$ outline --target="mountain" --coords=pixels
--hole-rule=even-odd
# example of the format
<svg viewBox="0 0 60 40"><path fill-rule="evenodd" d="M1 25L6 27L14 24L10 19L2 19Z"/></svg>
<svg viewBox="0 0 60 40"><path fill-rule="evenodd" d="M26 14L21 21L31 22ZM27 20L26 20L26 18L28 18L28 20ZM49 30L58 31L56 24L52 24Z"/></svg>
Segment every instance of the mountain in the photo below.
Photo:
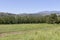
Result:
<svg viewBox="0 0 60 40"><path fill-rule="evenodd" d="M58 15L60 15L60 11L41 11L43 12L39 12L35 14L46 15L54 14L54 13Z"/></svg>
<svg viewBox="0 0 60 40"><path fill-rule="evenodd" d="M17 15L12 13L1 12L0 11L0 16L12 16Z"/></svg>
<svg viewBox="0 0 60 40"><path fill-rule="evenodd" d="M24 13L18 15L23 16L32 15L35 16L41 16L53 14L56 13L54 14L60 15L60 11L41 11L43 12L32 13L28 13L30 14Z"/></svg>
<svg viewBox="0 0 60 40"><path fill-rule="evenodd" d="M43 12L32 13L28 13L30 14L26 13L16 14L3 12L0 12L0 16L17 16L15 15L20 16L40 16L49 15L54 13L58 15L60 15L60 11L41 11Z"/></svg>

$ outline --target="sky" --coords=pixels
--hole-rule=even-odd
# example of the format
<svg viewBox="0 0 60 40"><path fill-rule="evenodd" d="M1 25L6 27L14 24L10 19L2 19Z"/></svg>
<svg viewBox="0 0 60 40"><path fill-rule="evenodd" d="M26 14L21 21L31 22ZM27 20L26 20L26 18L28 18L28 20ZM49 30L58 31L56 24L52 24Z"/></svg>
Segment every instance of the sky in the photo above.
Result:
<svg viewBox="0 0 60 40"><path fill-rule="evenodd" d="M33 13L43 11L60 11L60 0L0 0L0 12L6 12L19 14L17 13Z"/></svg>

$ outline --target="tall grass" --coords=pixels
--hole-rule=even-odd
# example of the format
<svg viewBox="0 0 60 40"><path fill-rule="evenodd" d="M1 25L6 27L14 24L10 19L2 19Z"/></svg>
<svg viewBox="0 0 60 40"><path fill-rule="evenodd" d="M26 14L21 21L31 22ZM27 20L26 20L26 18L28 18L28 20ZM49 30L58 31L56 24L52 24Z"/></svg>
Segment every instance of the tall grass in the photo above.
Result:
<svg viewBox="0 0 60 40"><path fill-rule="evenodd" d="M0 25L0 32L1 32L5 33L4 32L8 33L6 32L11 32L15 31L15 32L20 31L27 31L23 34L11 34L7 36L3 37L0 37L0 40L60 40L60 25L58 24L18 24L20 25L17 24L15 25ZM4 28L4 31L3 30ZM22 32L22 33L23 33L24 32Z"/></svg>

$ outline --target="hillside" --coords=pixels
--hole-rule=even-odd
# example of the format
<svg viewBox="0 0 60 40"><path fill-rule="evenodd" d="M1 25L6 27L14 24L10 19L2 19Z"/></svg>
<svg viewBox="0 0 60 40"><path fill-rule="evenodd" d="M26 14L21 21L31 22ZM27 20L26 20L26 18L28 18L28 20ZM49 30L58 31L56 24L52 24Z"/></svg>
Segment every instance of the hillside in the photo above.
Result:
<svg viewBox="0 0 60 40"><path fill-rule="evenodd" d="M0 11L0 16L12 16L17 15L12 13L1 12Z"/></svg>
<svg viewBox="0 0 60 40"><path fill-rule="evenodd" d="M0 16L13 16L17 15L22 16L31 16L29 15L38 16L49 15L54 13L58 15L60 15L60 11L41 11L43 12L31 13L26 13L16 14L3 12L0 12Z"/></svg>

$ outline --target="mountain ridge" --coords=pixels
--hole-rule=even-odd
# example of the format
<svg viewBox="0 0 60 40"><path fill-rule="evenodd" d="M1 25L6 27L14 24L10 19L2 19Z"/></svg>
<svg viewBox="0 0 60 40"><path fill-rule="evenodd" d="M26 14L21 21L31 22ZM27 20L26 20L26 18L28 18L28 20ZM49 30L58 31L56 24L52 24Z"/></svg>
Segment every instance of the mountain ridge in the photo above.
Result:
<svg viewBox="0 0 60 40"><path fill-rule="evenodd" d="M5 16L10 15L14 16L15 15L19 15L20 17L20 15L24 16L28 15L32 15L36 16L37 14L37 16L42 15L49 15L54 13L58 15L60 15L60 11L40 11L42 12L32 13L26 13L16 14L10 13L6 12L8 13L4 12L0 12L0 16Z"/></svg>

